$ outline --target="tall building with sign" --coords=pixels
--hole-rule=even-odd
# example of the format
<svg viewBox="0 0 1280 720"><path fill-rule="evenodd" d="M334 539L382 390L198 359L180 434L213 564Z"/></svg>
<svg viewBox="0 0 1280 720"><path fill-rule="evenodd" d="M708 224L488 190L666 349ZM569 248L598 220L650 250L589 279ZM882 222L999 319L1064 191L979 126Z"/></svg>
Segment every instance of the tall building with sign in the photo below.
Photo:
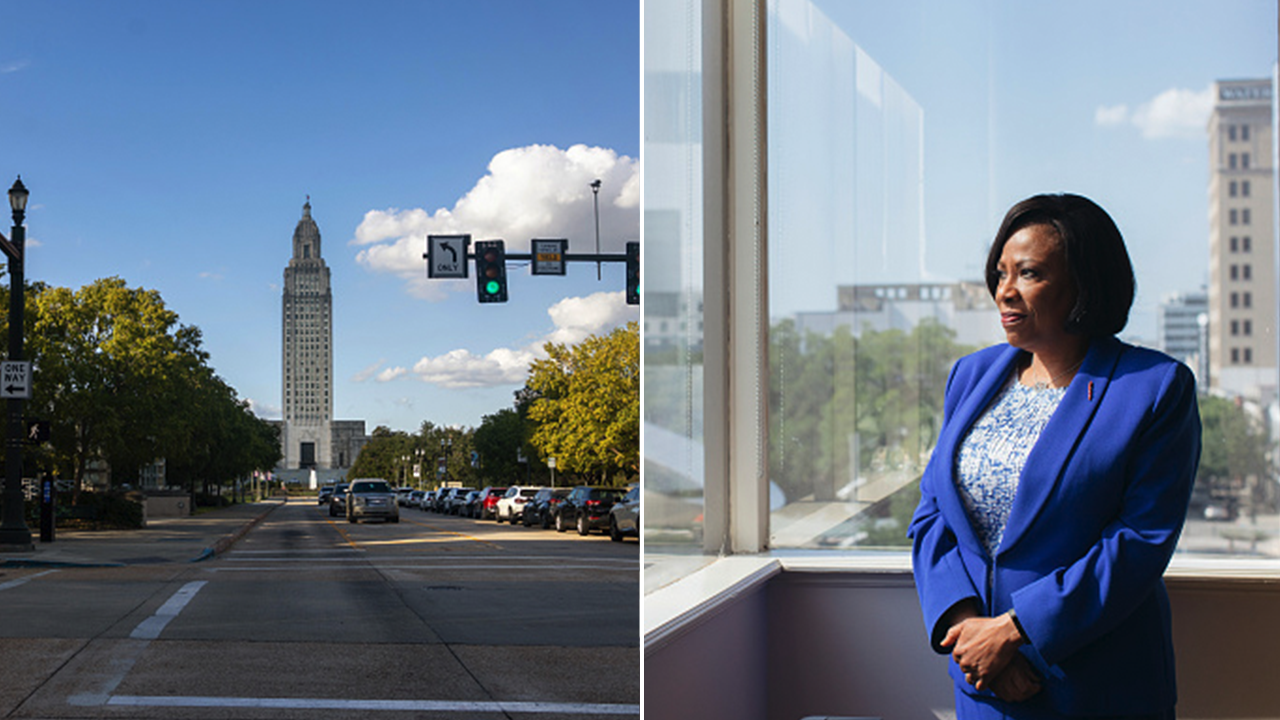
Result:
<svg viewBox="0 0 1280 720"><path fill-rule="evenodd" d="M1276 232L1273 204L1275 195L1273 157L1273 91L1271 79L1220 81L1214 84L1215 104L1209 123L1210 179L1209 191L1210 247L1208 307L1209 387L1215 391L1265 402L1274 400L1280 368L1277 355Z"/></svg>
<svg viewBox="0 0 1280 720"><path fill-rule="evenodd" d="M309 198L293 234L292 255L284 272L282 315L282 368L283 420L281 426L283 465L281 471L287 478L291 471L335 471L350 467L365 439L363 421L333 421L333 299L329 269L321 256L321 235L311 213ZM325 480L337 477L331 472L324 472Z"/></svg>

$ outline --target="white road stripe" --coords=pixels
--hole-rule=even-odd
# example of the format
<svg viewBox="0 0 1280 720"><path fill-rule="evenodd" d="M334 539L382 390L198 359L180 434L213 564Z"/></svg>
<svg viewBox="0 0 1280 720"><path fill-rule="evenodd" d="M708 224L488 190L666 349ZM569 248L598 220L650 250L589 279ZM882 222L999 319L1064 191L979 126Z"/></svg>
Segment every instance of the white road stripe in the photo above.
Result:
<svg viewBox="0 0 1280 720"><path fill-rule="evenodd" d="M301 709L306 710L327 709L365 711L472 712L539 713L561 715L639 715L639 704L604 704L480 701L416 700L350 700L315 698L256 698L177 696L133 696L121 695L109 697L106 704L113 706L148 707Z"/></svg>
<svg viewBox="0 0 1280 720"><path fill-rule="evenodd" d="M151 616L138 625L129 636L136 639L152 640L157 638L170 621L171 622L192 599L201 588L206 585L208 581L192 581L185 585L176 592Z"/></svg>
<svg viewBox="0 0 1280 720"><path fill-rule="evenodd" d="M41 577L58 571L57 569L53 569L3 583L0 583L0 591L18 587L28 582L33 579Z"/></svg>
<svg viewBox="0 0 1280 720"><path fill-rule="evenodd" d="M167 625L180 613L207 581L192 581L177 590L153 615L142 622L133 630L128 641L121 643L107 663L110 673L97 691L68 696L68 704L75 706L98 706L110 701L110 694L118 687L150 645L150 641L156 639Z"/></svg>

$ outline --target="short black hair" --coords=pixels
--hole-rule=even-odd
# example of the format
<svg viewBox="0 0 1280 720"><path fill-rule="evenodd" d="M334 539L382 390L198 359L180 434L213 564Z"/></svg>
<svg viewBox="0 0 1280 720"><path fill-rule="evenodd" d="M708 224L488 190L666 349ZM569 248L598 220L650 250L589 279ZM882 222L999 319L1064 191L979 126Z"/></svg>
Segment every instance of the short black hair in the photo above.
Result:
<svg viewBox="0 0 1280 720"><path fill-rule="evenodd" d="M991 246L986 263L986 284L994 299L998 285L998 264L1007 240L1021 229L1033 225L1047 225L1055 230L1060 240L1070 274L1079 291L1076 304L1068 316L1065 329L1071 333L1094 337L1116 335L1125 327L1136 291L1136 281L1130 259L1119 229L1106 211L1088 198L1070 194L1044 194L1031 197L1016 204L1007 213Z"/></svg>

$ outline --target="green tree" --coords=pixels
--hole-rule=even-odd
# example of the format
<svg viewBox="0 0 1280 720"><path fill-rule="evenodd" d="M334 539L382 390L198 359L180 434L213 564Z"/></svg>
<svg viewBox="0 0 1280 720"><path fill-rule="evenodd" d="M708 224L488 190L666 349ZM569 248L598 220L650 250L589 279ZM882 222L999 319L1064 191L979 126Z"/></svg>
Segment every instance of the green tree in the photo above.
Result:
<svg viewBox="0 0 1280 720"><path fill-rule="evenodd" d="M533 397L529 407L529 419L536 425L531 441L543 457L556 457L558 468L594 483L631 479L639 473L639 332L637 323L632 322L604 336L591 336L574 347L551 343L544 346L549 357L531 364L527 387Z"/></svg>
<svg viewBox="0 0 1280 720"><path fill-rule="evenodd" d="M917 473L937 437L946 380L951 364L969 349L954 342L954 332L936 321L924 320L909 331L865 329L856 339L848 326L838 326L830 335L800 331L793 320L787 319L775 324L770 333L770 391L769 400L770 448L770 477L791 501L807 498L828 502L858 475Z"/></svg>
<svg viewBox="0 0 1280 720"><path fill-rule="evenodd" d="M474 444L481 460L480 475L488 485L506 485L523 483L526 475L525 466L519 461L519 457L530 458L534 456L533 447L527 442L532 432L531 424L515 408L504 408L492 414L484 416L480 425L474 432Z"/></svg>
<svg viewBox="0 0 1280 720"><path fill-rule="evenodd" d="M111 466L113 482L132 482L141 467L162 458L167 460L171 484L198 477L205 482L221 483L256 469L270 469L279 455L272 445L275 429L252 415L231 389L209 369L198 328L181 324L156 291L128 287L120 278L106 278L76 290L34 284L28 292L26 355L33 363L33 396L27 414L52 421L51 455L45 460L60 476L73 478L77 493L89 462L102 459Z"/></svg>
<svg viewBox="0 0 1280 720"><path fill-rule="evenodd" d="M1270 485L1263 481L1271 477L1268 458L1269 443L1266 434L1242 407L1232 400L1211 396L1202 396L1198 399L1202 428L1202 447L1196 482L1198 494L1210 497L1237 497L1241 489L1247 488L1251 476L1259 481L1253 488L1258 497L1251 498L1251 510L1258 510L1253 504L1269 501L1263 489Z"/></svg>

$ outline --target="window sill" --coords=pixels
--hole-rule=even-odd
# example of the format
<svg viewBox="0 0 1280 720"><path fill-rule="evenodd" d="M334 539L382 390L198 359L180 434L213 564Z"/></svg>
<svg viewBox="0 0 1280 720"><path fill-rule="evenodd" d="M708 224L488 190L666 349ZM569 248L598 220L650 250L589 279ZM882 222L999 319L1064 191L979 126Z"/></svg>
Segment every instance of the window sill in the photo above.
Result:
<svg viewBox="0 0 1280 720"><path fill-rule="evenodd" d="M767 554L704 558L705 564L686 576L645 595L643 601L644 644L647 651L658 647L701 624L739 597L757 590L774 577L784 572L858 576L859 580L897 583L911 581L911 560L907 552L832 553L778 550ZM1280 560L1176 555L1165 575L1166 583L1175 588L1251 587L1272 589L1280 587Z"/></svg>

